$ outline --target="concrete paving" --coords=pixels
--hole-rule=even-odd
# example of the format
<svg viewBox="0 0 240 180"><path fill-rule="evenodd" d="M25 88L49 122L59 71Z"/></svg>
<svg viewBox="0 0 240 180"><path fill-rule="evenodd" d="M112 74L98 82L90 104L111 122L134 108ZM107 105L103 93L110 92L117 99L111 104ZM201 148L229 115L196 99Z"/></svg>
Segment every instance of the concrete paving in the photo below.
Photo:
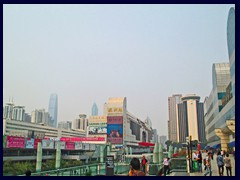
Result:
<svg viewBox="0 0 240 180"><path fill-rule="evenodd" d="M217 163L216 160L217 155L215 153L213 160L211 161L212 171L212 176L219 176ZM232 154L229 155L229 156L231 160L232 166L232 176L235 176L235 162L234 158ZM190 173L190 176L204 176L204 172L206 171L202 170L204 171L202 173L196 172ZM224 166L224 174L222 175L227 176L226 172L226 168ZM206 157L206 154L203 153L203 158ZM202 166L203 168L204 169L204 165ZM210 174L206 175L209 176L209 175Z"/></svg>

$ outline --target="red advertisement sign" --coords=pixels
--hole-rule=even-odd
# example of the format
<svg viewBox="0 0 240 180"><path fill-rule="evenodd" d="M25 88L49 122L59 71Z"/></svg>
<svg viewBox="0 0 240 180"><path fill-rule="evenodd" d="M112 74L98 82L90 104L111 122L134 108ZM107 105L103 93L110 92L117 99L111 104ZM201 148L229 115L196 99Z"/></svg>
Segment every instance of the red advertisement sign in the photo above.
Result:
<svg viewBox="0 0 240 180"><path fill-rule="evenodd" d="M37 149L38 145L38 142L42 142L42 139L34 139L34 149Z"/></svg>
<svg viewBox="0 0 240 180"><path fill-rule="evenodd" d="M107 142L111 142L113 144L122 144L123 142L123 116L108 116L107 119Z"/></svg>
<svg viewBox="0 0 240 180"><path fill-rule="evenodd" d="M123 124L123 116L108 116L107 119L107 124Z"/></svg>
<svg viewBox="0 0 240 180"><path fill-rule="evenodd" d="M23 137L17 137L11 136L7 136L7 148L25 148L25 138Z"/></svg>
<svg viewBox="0 0 240 180"><path fill-rule="evenodd" d="M66 142L66 149L69 150L74 150L75 148L75 143L73 142Z"/></svg>
<svg viewBox="0 0 240 180"><path fill-rule="evenodd" d="M73 137L71 138L67 137L64 137L60 138L60 141L70 142L74 142L89 141L105 141L105 138L103 137Z"/></svg>

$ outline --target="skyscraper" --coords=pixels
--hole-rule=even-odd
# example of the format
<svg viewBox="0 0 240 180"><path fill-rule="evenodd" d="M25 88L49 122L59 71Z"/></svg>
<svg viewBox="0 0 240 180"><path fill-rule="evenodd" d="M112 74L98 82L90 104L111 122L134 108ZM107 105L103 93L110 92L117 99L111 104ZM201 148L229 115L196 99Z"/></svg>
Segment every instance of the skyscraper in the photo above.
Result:
<svg viewBox="0 0 240 180"><path fill-rule="evenodd" d="M169 140L173 142L177 142L177 122L176 105L181 102L180 101L182 96L181 94L176 94L171 97L168 97L168 106L169 116L168 135Z"/></svg>
<svg viewBox="0 0 240 180"><path fill-rule="evenodd" d="M25 119L25 110L24 106L14 106L12 114L12 119L15 120L24 121Z"/></svg>
<svg viewBox="0 0 240 180"><path fill-rule="evenodd" d="M94 103L92 107L92 114L91 115L93 116L97 116L98 114L98 108L95 102Z"/></svg>
<svg viewBox="0 0 240 180"><path fill-rule="evenodd" d="M204 115L203 107L203 103L199 102L200 101L200 97L194 94L190 95L188 95L181 98L181 103L178 104L176 114L177 112L177 128L178 142L184 142L186 141L186 137L192 136L192 140L197 140L203 142L206 140L205 134Z"/></svg>
<svg viewBox="0 0 240 180"><path fill-rule="evenodd" d="M46 112L45 109L34 109L36 110L32 111L31 118L31 123L42 124L47 125L47 126L51 125L50 121L50 117L49 112Z"/></svg>
<svg viewBox="0 0 240 180"><path fill-rule="evenodd" d="M7 102L4 108L4 110L3 117L7 119L12 119L12 115L14 106L14 104L10 102L8 104Z"/></svg>
<svg viewBox="0 0 240 180"><path fill-rule="evenodd" d="M49 102L49 106L48 111L50 115L50 126L55 127L56 129L57 125L57 121L58 107L58 98L57 94L51 94Z"/></svg>
<svg viewBox="0 0 240 180"><path fill-rule="evenodd" d="M223 63L213 64L212 73L212 77L213 85L212 90L210 94L206 99L204 103L205 122L206 128L206 133L208 145L215 148L220 146L222 150L228 150L229 147L235 147L230 143L235 143L235 8L230 8L228 16L227 25L227 43L228 47L229 63ZM229 123L234 128L234 129L229 126Z"/></svg>

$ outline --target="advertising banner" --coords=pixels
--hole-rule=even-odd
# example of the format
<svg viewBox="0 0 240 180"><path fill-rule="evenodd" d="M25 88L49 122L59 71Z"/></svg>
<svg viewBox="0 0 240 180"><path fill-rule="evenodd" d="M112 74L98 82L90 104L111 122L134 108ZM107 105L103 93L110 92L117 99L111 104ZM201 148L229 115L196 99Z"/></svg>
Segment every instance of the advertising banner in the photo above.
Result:
<svg viewBox="0 0 240 180"><path fill-rule="evenodd" d="M42 142L42 139L34 139L34 149L37 149L38 145L38 142Z"/></svg>
<svg viewBox="0 0 240 180"><path fill-rule="evenodd" d="M65 143L67 142L62 142L58 141L57 143L55 140L55 149L57 149L57 144L60 143L60 149L65 149Z"/></svg>
<svg viewBox="0 0 240 180"><path fill-rule="evenodd" d="M45 149L54 149L54 141L46 140L42 140L42 148Z"/></svg>
<svg viewBox="0 0 240 180"><path fill-rule="evenodd" d="M103 137L70 137L72 138L67 137L64 137L60 138L60 141L71 142L75 142L90 141L105 141L105 138Z"/></svg>
<svg viewBox="0 0 240 180"><path fill-rule="evenodd" d="M111 117L107 117L107 142L111 142L113 144L122 144L123 142L123 116L109 116Z"/></svg>
<svg viewBox="0 0 240 180"><path fill-rule="evenodd" d="M29 138L42 139L44 138L45 134L46 133L36 131L34 130L35 131L29 130L28 129L27 137Z"/></svg>
<svg viewBox="0 0 240 180"><path fill-rule="evenodd" d="M106 134L107 132L107 126L105 127L89 127L89 135L97 135Z"/></svg>
<svg viewBox="0 0 240 180"><path fill-rule="evenodd" d="M25 148L29 149L33 149L34 147L34 139L32 138L26 138Z"/></svg>
<svg viewBox="0 0 240 180"><path fill-rule="evenodd" d="M69 150L74 150L75 148L75 143L73 142L66 142L66 149Z"/></svg>
<svg viewBox="0 0 240 180"><path fill-rule="evenodd" d="M11 136L7 136L7 148L25 148L25 138L23 137L17 137Z"/></svg>
<svg viewBox="0 0 240 180"><path fill-rule="evenodd" d="M75 149L78 150L82 150L83 148L83 144L80 142L75 142Z"/></svg>

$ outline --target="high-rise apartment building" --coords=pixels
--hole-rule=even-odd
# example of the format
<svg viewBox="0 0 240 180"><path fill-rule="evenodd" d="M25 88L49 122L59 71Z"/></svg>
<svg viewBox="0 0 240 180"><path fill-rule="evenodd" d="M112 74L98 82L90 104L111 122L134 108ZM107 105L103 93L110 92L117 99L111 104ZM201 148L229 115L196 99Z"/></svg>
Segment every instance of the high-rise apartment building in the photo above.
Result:
<svg viewBox="0 0 240 180"><path fill-rule="evenodd" d="M98 116L98 108L95 102L94 103L92 107L92 111L91 115L94 116Z"/></svg>
<svg viewBox="0 0 240 180"><path fill-rule="evenodd" d="M177 134L178 142L185 142L187 137L191 136L193 140L197 140L201 142L204 142L206 138L205 136L204 115L203 107L203 103L200 103L200 97L193 94L191 95L188 95L181 98L181 103L178 104L176 113L177 115Z"/></svg>
<svg viewBox="0 0 240 180"><path fill-rule="evenodd" d="M173 142L177 142L177 116L176 112L177 104L180 103L182 95L180 94L174 94L176 95L172 95L172 97L168 97L168 107L169 117L168 128L169 128L168 130L169 140Z"/></svg>
<svg viewBox="0 0 240 180"><path fill-rule="evenodd" d="M25 122L31 123L31 115L27 113L25 113L24 123Z"/></svg>
<svg viewBox="0 0 240 180"><path fill-rule="evenodd" d="M8 104L7 102L4 108L3 118L10 119L12 119L12 114L14 106L14 104L10 102Z"/></svg>
<svg viewBox="0 0 240 180"><path fill-rule="evenodd" d="M57 127L57 123L58 107L58 98L57 94L51 94L50 98L49 103L48 111L50 115L50 124L51 126L56 128Z"/></svg>
<svg viewBox="0 0 240 180"><path fill-rule="evenodd" d="M72 129L72 122L70 121L61 121L63 122L58 122L58 128L63 129L68 129L68 130Z"/></svg>
<svg viewBox="0 0 240 180"><path fill-rule="evenodd" d="M49 126L50 126L50 117L49 113L44 110L46 109L41 109L37 110L37 109L33 111L32 110L31 119L31 123L42 124Z"/></svg>
<svg viewBox="0 0 240 180"><path fill-rule="evenodd" d="M88 121L86 117L88 117L84 114L80 114L78 119L77 117L76 119L72 121L72 128L74 129L87 130L88 122Z"/></svg>
<svg viewBox="0 0 240 180"><path fill-rule="evenodd" d="M12 114L12 119L15 120L24 121L25 119L25 107L23 106L14 106Z"/></svg>

